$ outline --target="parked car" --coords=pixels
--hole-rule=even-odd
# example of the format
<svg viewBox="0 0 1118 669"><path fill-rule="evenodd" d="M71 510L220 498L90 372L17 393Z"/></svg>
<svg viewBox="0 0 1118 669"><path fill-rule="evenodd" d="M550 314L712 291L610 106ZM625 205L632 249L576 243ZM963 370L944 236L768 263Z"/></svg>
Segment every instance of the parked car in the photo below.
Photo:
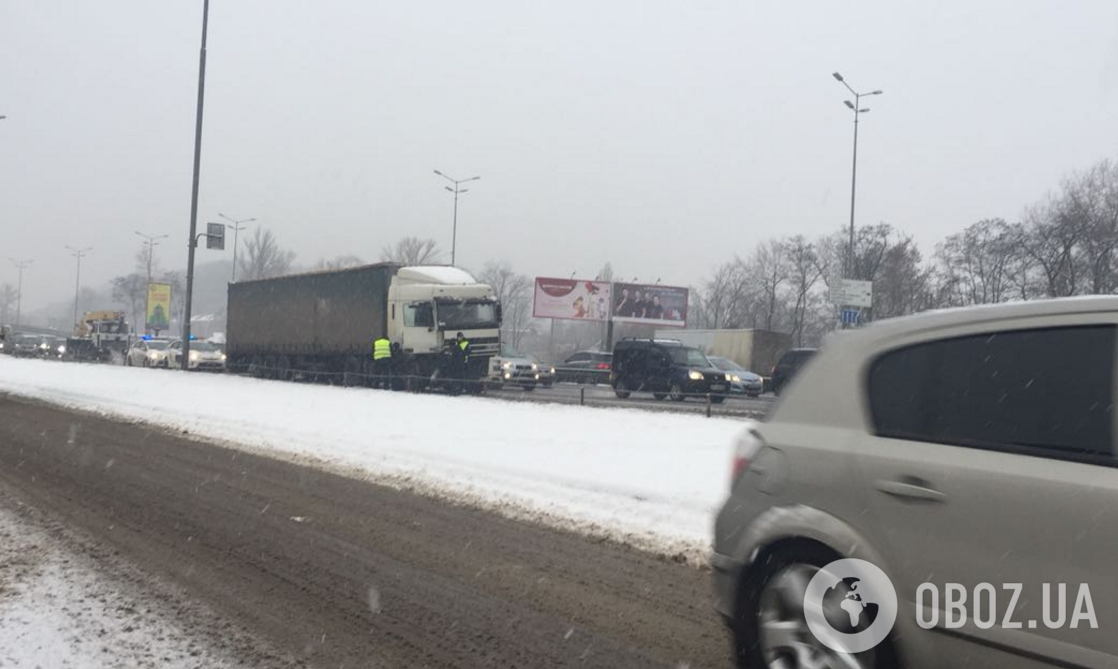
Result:
<svg viewBox="0 0 1118 669"><path fill-rule="evenodd" d="M226 362L226 356L217 345L204 341L192 341L190 345L188 368L194 370L224 371ZM168 363L171 368L181 368L182 340L176 340L169 345L167 355Z"/></svg>
<svg viewBox="0 0 1118 669"><path fill-rule="evenodd" d="M171 342L165 339L141 339L133 343L125 356L125 365L130 366L153 367L168 367L169 354Z"/></svg>
<svg viewBox="0 0 1118 669"><path fill-rule="evenodd" d="M589 384L609 383L612 357L612 353L597 351L581 351L573 354L559 364L555 365L555 373L556 381Z"/></svg>
<svg viewBox="0 0 1118 669"><path fill-rule="evenodd" d="M711 557L717 609L731 628L737 661L744 667L955 667L1118 666L1118 637L1092 624L1036 625L1048 613L1081 607L1084 583L1096 607L1118 601L1118 573L1113 566L1118 522L1118 459L1114 416L1118 335L1118 297L1099 297L1029 302L944 311L888 320L830 338L765 420L745 429L737 442L729 498L717 516ZM872 563L892 586L857 589L867 602L897 602L895 623L872 632L884 640L855 654L838 653L820 639L839 640L826 627L854 638L873 627L875 621L824 615L826 628L804 611L822 611L828 592L810 588L815 575L834 561L848 557ZM962 591L970 624L950 627L947 584ZM850 587L850 566L832 567L822 574L837 592ZM1051 607L1043 585L1053 583ZM985 583L995 590L996 595L979 593Z"/></svg>
<svg viewBox="0 0 1118 669"><path fill-rule="evenodd" d="M764 383L762 377L749 371L734 361L729 359L715 356L707 356L711 363L718 369L730 374L730 394L743 394L753 398L760 396L764 390Z"/></svg>
<svg viewBox="0 0 1118 669"><path fill-rule="evenodd" d="M515 385L521 387L526 391L534 391L540 380L540 363L532 356L523 354L507 344L500 347L500 355L490 358L488 380L490 387L499 388L505 385Z"/></svg>
<svg viewBox="0 0 1118 669"><path fill-rule="evenodd" d="M815 355L816 349L808 348L790 349L784 353L773 368L771 376L771 389L773 393L779 396L787 385L804 365Z"/></svg>
<svg viewBox="0 0 1118 669"><path fill-rule="evenodd" d="M729 390L729 374L715 368L702 351L696 348L683 346L679 341L635 338L626 338L616 343L613 354L613 368L611 374L611 384L617 396L622 399L628 398L633 392L651 392L656 399L661 400L669 397L674 401L684 401L688 396L699 397L711 396L711 401L721 404Z"/></svg>

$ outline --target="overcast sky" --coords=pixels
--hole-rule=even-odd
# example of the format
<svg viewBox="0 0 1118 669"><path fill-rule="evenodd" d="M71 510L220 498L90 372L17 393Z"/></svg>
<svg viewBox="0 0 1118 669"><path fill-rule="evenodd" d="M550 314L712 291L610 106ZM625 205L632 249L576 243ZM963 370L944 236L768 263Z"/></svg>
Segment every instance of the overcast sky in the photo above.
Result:
<svg viewBox="0 0 1118 669"><path fill-rule="evenodd" d="M212 0L199 225L223 213L260 219L306 264L345 253L376 261L382 246L408 234L435 238L450 249L452 200L433 168L460 178L482 175L459 203L459 264L477 268L488 259L507 259L526 275L592 275L608 260L623 277L695 284L714 265L774 234L831 232L848 221L852 122L835 69L859 90L885 89L860 127L858 223L886 221L915 233L928 250L942 236L986 216L1012 217L1056 185L1064 174L1118 154L1118 4L1112 0L1061 2L658 2L522 2ZM0 3L0 122L0 282L16 280L9 256L36 260L25 278L25 308L70 295L75 265L62 245L94 246L83 267L83 283L96 284L132 270L138 230L173 236L158 252L166 266L185 267L202 0L10 1Z"/></svg>

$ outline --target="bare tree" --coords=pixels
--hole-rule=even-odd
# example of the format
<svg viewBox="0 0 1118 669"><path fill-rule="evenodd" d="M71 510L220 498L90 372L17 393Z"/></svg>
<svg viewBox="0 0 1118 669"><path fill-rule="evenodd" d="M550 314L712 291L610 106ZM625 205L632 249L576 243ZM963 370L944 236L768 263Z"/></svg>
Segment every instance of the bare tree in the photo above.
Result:
<svg viewBox="0 0 1118 669"><path fill-rule="evenodd" d="M13 311L17 301L18 293L17 289L8 282L0 286L0 325L11 323Z"/></svg>
<svg viewBox="0 0 1118 669"><path fill-rule="evenodd" d="M532 293L533 285L529 277L516 273L508 262L492 262L487 263L477 277L480 281L491 286L502 306L503 318L502 328L505 340L514 347L518 347L531 321L532 315Z"/></svg>
<svg viewBox="0 0 1118 669"><path fill-rule="evenodd" d="M147 292L146 259L145 255L144 274L136 273L113 278L110 283L112 297L115 302L128 309L131 313L131 324L135 331L142 331L146 324L146 306Z"/></svg>
<svg viewBox="0 0 1118 669"><path fill-rule="evenodd" d="M401 239L393 246L385 246L381 253L381 260L407 266L435 264L440 262L442 253L434 239L422 239L410 236Z"/></svg>
<svg viewBox="0 0 1118 669"><path fill-rule="evenodd" d="M239 259L239 276L244 280L252 280L272 277L282 275L289 272L295 257L294 252L282 249L279 245L276 237L272 231L261 227L257 227L252 237L245 242L244 247Z"/></svg>
<svg viewBox="0 0 1118 669"><path fill-rule="evenodd" d="M813 245L802 236L797 235L786 240L785 245L790 287L793 304L791 311L791 333L796 346L803 346L805 326L809 307L812 302L812 294L825 274L825 270Z"/></svg>

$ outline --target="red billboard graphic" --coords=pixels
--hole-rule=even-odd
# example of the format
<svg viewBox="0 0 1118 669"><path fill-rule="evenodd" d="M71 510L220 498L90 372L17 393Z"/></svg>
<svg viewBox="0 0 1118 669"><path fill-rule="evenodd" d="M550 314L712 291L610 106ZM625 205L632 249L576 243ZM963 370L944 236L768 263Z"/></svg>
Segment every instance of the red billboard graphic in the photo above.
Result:
<svg viewBox="0 0 1118 669"><path fill-rule="evenodd" d="M552 318L597 321L603 321L608 318L611 298L611 287L609 283L574 279L542 278L535 279L533 310L533 316L539 318Z"/></svg>

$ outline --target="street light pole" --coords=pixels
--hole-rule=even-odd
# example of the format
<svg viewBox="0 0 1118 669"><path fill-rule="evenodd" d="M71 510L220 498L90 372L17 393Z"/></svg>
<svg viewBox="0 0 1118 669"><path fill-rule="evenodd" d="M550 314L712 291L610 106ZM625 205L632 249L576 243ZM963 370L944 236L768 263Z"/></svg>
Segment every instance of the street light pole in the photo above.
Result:
<svg viewBox="0 0 1118 669"><path fill-rule="evenodd" d="M18 260L9 258L18 269L17 307L17 312L15 322L15 326L18 328L21 322L22 283L23 270L33 264L33 260Z"/></svg>
<svg viewBox="0 0 1118 669"><path fill-rule="evenodd" d="M147 284L150 285L152 276L153 250L155 245L159 245L158 240L165 239L170 236L166 234L162 235L148 235L139 231L135 231L135 234L145 239L145 243L148 247L147 260Z"/></svg>
<svg viewBox="0 0 1118 669"><path fill-rule="evenodd" d="M199 72L197 98L191 205L185 302L182 329L181 368L184 372L189 370L191 302L192 298L195 251L197 243L197 215L199 184L205 84L206 52L209 0L203 0L203 10L201 40L199 55Z"/></svg>
<svg viewBox="0 0 1118 669"><path fill-rule="evenodd" d="M80 288L80 280L81 258L93 249L89 247L78 249L68 246L64 247L71 251L77 262L76 269L75 292L75 296L73 317L73 321L75 328L77 325L78 307Z"/></svg>
<svg viewBox="0 0 1118 669"><path fill-rule="evenodd" d="M460 188L460 184L480 179L480 175L461 180L456 180L449 176L438 170L434 170L434 173L446 179L455 185L452 188L448 186L444 187L447 191L454 193L454 207L452 237L452 251L451 266L455 265L456 259L456 240L457 220L458 198L459 194L468 192L468 189L464 189Z"/></svg>
<svg viewBox="0 0 1118 669"><path fill-rule="evenodd" d="M843 103L854 112L854 124L851 197L850 211L849 240L845 278L857 279L857 274L854 253L856 185L858 132L859 117L861 113L867 113L871 109L861 107L860 97L880 95L884 92L880 89L865 93L858 93L848 84L840 73L834 72L833 77L845 86L854 97L853 104L848 99Z"/></svg>
<svg viewBox="0 0 1118 669"><path fill-rule="evenodd" d="M218 216L231 222L233 224L226 224L226 227L234 230L234 253L232 275L231 282L235 283L236 279L236 272L238 256L238 235L239 231L247 228L243 224L256 221L256 218L251 218L239 220L235 220L219 211Z"/></svg>

